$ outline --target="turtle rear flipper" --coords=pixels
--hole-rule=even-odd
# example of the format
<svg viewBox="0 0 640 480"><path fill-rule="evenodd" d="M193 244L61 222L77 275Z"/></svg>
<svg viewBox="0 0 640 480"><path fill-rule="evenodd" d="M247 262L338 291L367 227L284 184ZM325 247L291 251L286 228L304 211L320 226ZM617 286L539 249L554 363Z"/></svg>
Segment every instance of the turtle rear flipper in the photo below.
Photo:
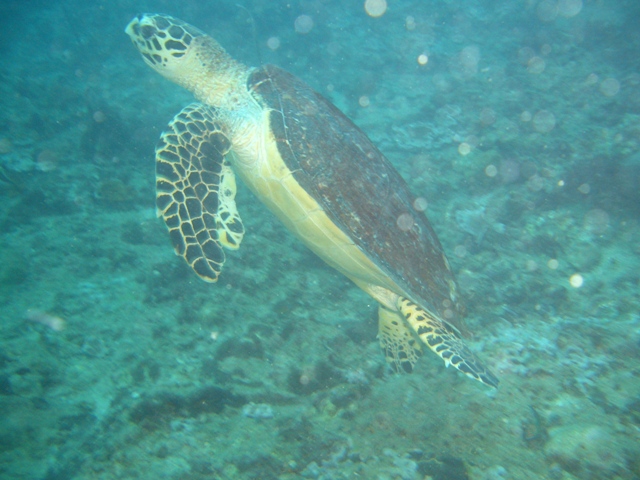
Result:
<svg viewBox="0 0 640 480"><path fill-rule="evenodd" d="M397 372L402 372L411 373L415 364L422 353L422 349L411 330L409 330L404 318L399 312L390 310L380 304L379 307L379 319L378 338L388 363L392 364Z"/></svg>
<svg viewBox="0 0 640 480"><path fill-rule="evenodd" d="M214 108L196 103L186 107L174 117L161 137L156 148L156 205L168 228L176 253L182 257L204 281L216 282L226 257L221 247L237 249L244 235L244 228L235 204L236 187L234 174L225 159L231 148L231 143L221 128Z"/></svg>
<svg viewBox="0 0 640 480"><path fill-rule="evenodd" d="M446 366L452 365L457 369L468 376L494 388L498 387L499 381L497 377L486 368L483 364L463 342L458 336L454 329L406 298L400 297L397 306L401 313L423 343L444 360Z"/></svg>

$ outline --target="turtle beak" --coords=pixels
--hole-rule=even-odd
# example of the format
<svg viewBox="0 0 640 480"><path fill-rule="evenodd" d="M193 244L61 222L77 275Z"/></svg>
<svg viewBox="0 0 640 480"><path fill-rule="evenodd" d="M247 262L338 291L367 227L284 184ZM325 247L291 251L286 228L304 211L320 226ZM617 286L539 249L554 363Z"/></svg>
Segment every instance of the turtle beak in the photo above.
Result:
<svg viewBox="0 0 640 480"><path fill-rule="evenodd" d="M125 29L125 33L131 37L132 39L137 38L141 38L148 41L151 37L157 33L157 29L152 25L153 21L144 21L148 20L149 16L145 14L138 14L130 22Z"/></svg>
<svg viewBox="0 0 640 480"><path fill-rule="evenodd" d="M133 18L125 28L125 32L129 37L133 38L140 35L140 28L139 23L140 25L141 14L138 14Z"/></svg>

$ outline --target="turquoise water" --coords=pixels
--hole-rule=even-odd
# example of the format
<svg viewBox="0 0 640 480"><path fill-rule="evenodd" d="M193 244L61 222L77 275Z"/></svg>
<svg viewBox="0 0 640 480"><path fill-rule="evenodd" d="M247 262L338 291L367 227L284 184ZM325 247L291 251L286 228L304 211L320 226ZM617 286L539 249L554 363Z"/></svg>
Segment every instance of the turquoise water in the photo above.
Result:
<svg viewBox="0 0 640 480"><path fill-rule="evenodd" d="M635 1L393 2L377 17L376 2L248 2L240 9L235 2L3 2L0 6L0 247L0 479L473 479L640 479L640 82L640 5ZM426 211L448 255L467 307L468 344L502 380L498 390L473 382L428 352L409 376L392 373L378 344L376 302L305 249L241 183L236 200L247 231L240 250L229 253L218 284L203 283L173 251L164 225L155 215L154 144L167 123L193 97L147 68L123 31L135 13L163 11L209 32L238 60L251 65L271 62L295 74L328 98L369 135L427 205Z"/></svg>

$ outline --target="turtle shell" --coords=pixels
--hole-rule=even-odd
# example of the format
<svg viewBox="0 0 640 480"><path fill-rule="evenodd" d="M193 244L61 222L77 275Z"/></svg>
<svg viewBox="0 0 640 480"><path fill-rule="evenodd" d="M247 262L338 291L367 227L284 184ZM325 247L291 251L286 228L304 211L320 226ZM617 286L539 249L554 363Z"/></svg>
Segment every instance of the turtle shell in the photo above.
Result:
<svg viewBox="0 0 640 480"><path fill-rule="evenodd" d="M406 297L461 329L462 306L457 299L455 281L438 238L425 215L413 207L414 199L406 183L392 165L363 132L336 107L298 78L275 66L266 65L251 71L247 86L256 100L269 110L270 127L278 146L279 153L299 185L321 205L327 215L402 291L394 292ZM399 217L402 222L406 228L399 228Z"/></svg>

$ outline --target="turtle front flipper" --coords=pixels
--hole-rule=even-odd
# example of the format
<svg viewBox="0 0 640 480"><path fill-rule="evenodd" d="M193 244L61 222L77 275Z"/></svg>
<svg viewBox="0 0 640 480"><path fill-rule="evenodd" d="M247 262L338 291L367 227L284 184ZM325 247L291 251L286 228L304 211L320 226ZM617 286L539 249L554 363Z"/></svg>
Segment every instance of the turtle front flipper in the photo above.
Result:
<svg viewBox="0 0 640 480"><path fill-rule="evenodd" d="M244 235L244 228L235 204L236 184L234 175L225 158L231 148L231 143L218 124L215 108L196 103L184 108L170 123L160 139L156 148L156 185L158 214L162 216L168 228L176 254L182 256L198 275L207 282L216 282L226 257L221 247L237 249Z"/></svg>
<svg viewBox="0 0 640 480"><path fill-rule="evenodd" d="M406 298L398 297L398 308L406 320L416 333L422 342L443 359L446 366L451 365L468 376L497 389L499 382L498 378L485 367L482 363L460 339L453 328L437 318Z"/></svg>

